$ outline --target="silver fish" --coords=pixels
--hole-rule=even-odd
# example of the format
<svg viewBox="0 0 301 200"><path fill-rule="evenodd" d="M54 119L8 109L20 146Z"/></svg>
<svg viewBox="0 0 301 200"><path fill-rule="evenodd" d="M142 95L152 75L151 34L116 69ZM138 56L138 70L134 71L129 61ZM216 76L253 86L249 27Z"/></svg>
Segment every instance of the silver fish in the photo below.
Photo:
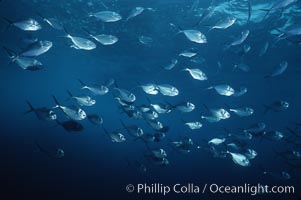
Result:
<svg viewBox="0 0 301 200"><path fill-rule="evenodd" d="M80 108L78 108L74 106L61 106L55 96L53 96L54 102L55 100L56 106L53 108L58 108L69 118L73 120L79 121L80 120L84 120L87 116L85 112L85 111Z"/></svg>
<svg viewBox="0 0 301 200"><path fill-rule="evenodd" d="M230 47L239 45L243 43L248 37L250 32L249 30L245 30L243 31L242 31L240 36L230 44L226 46L226 49L230 48Z"/></svg>
<svg viewBox="0 0 301 200"><path fill-rule="evenodd" d="M19 56L17 54L10 50L4 47L3 47L4 49L7 53L12 63L15 63L20 67L25 70L30 71L35 71L39 70L43 68L43 64L39 61L34 58L29 57Z"/></svg>
<svg viewBox="0 0 301 200"><path fill-rule="evenodd" d="M164 70L171 70L172 69L177 65L178 61L177 59L173 59L170 61L172 62L162 68L166 69Z"/></svg>
<svg viewBox="0 0 301 200"><path fill-rule="evenodd" d="M33 57L35 57L43 54L50 50L50 49L53 45L54 44L50 41L46 41L47 40L43 41L39 41L30 45L28 48L21 53L20 52L20 56Z"/></svg>
<svg viewBox="0 0 301 200"><path fill-rule="evenodd" d="M26 101L29 107L29 110L26 112L24 113L27 114L33 112L34 112L38 119L41 120L52 121L57 119L57 115L54 112L54 111L48 108L44 107L38 108L34 108L30 102L28 101Z"/></svg>
<svg viewBox="0 0 301 200"><path fill-rule="evenodd" d="M158 90L162 95L167 96L177 96L179 94L179 90L175 87L171 85L167 84L159 84L161 85L157 85L155 86L159 89Z"/></svg>
<svg viewBox="0 0 301 200"><path fill-rule="evenodd" d="M194 122L186 122L185 125L189 127L192 131L193 130L199 129L203 126L201 122L196 121Z"/></svg>
<svg viewBox="0 0 301 200"><path fill-rule="evenodd" d="M91 13L90 12L89 17L95 17L97 19L102 21L103 22L116 22L122 19L122 17L119 13L111 11L99 11L101 12Z"/></svg>
<svg viewBox="0 0 301 200"><path fill-rule="evenodd" d="M42 27L35 19L30 18L20 21L12 22L11 20L4 18L2 19L5 20L10 26L12 25L22 30L27 31L37 31L43 28Z"/></svg>
<svg viewBox="0 0 301 200"><path fill-rule="evenodd" d="M95 100L90 97L85 95L77 96L72 95L72 93L71 92L67 90L68 95L69 93L70 98L74 99L79 105L84 106L92 106L96 104L96 100Z"/></svg>
<svg viewBox="0 0 301 200"><path fill-rule="evenodd" d="M110 138L113 143L121 143L126 141L126 140L125 136L121 133L117 132L113 131L115 132L108 132L103 126L103 129L106 135Z"/></svg>
<svg viewBox="0 0 301 200"><path fill-rule="evenodd" d="M230 154L234 163L244 167L246 167L250 166L250 162L246 156L242 154L238 153L234 153L227 151L228 154Z"/></svg>
<svg viewBox="0 0 301 200"><path fill-rule="evenodd" d="M207 76L204 72L199 69L195 68L186 68L181 71L185 71L189 72L189 73L192 77L193 79L201 81L208 80Z"/></svg>
<svg viewBox="0 0 301 200"><path fill-rule="evenodd" d="M229 16L225 18L216 23L215 25L210 27L209 31L213 30L214 29L226 29L230 27L236 22L237 18L230 16Z"/></svg>
<svg viewBox="0 0 301 200"><path fill-rule="evenodd" d="M95 95L104 95L108 93L109 92L109 88L107 86L103 85L87 85L84 83L79 79L78 80L82 86L81 90L82 89L86 89L93 93Z"/></svg>
<svg viewBox="0 0 301 200"><path fill-rule="evenodd" d="M232 87L226 84L224 84L220 85L212 86L206 89L214 89L219 95L226 96L230 96L234 95L235 91Z"/></svg>
<svg viewBox="0 0 301 200"><path fill-rule="evenodd" d="M233 109L230 108L229 110L234 113L240 117L246 117L250 116L254 113L254 109L247 107L243 108L239 108L235 109L231 108Z"/></svg>
<svg viewBox="0 0 301 200"><path fill-rule="evenodd" d="M270 74L265 76L265 78L274 77L278 76L284 73L286 70L288 66L288 62L286 61L282 61L284 62L281 62L279 67L276 69Z"/></svg>

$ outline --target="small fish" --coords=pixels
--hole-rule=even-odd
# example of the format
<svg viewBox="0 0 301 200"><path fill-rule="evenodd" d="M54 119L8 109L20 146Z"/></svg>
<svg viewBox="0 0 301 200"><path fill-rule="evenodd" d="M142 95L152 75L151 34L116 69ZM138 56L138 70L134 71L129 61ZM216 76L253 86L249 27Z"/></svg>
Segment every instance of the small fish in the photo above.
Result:
<svg viewBox="0 0 301 200"><path fill-rule="evenodd" d="M195 68L186 68L181 71L185 71L189 72L189 73L192 77L193 79L201 81L208 80L207 76L204 72L199 69Z"/></svg>
<svg viewBox="0 0 301 200"><path fill-rule="evenodd" d="M240 87L240 89L239 90L234 92L233 96L235 97L239 97L245 95L247 93L248 89L245 87Z"/></svg>
<svg viewBox="0 0 301 200"><path fill-rule="evenodd" d="M237 68L244 72L249 72L251 68L250 67L250 66L244 63L238 63L240 64L235 64L233 69L236 69Z"/></svg>
<svg viewBox="0 0 301 200"><path fill-rule="evenodd" d="M189 29L191 30L183 30L178 33L184 33L184 34L187 38L189 40L196 43L201 44L207 43L207 39L205 35L201 32L197 30Z"/></svg>
<svg viewBox="0 0 301 200"><path fill-rule="evenodd" d="M192 62L197 64L201 64L200 65L205 63L206 61L204 57L198 56L196 56L191 59L189 60Z"/></svg>
<svg viewBox="0 0 301 200"><path fill-rule="evenodd" d="M193 56L197 55L197 49L193 48L192 48L185 50L180 53L179 52L179 56L190 58L195 57Z"/></svg>
<svg viewBox="0 0 301 200"><path fill-rule="evenodd" d="M220 118L219 118L211 116L201 116L202 119L204 119L210 123L215 123L220 121L222 119Z"/></svg>
<svg viewBox="0 0 301 200"><path fill-rule="evenodd" d="M171 96L171 97L179 95L179 90L175 87L171 85L167 84L159 84L161 85L156 85L157 88L160 93L165 96Z"/></svg>
<svg viewBox="0 0 301 200"><path fill-rule="evenodd" d="M14 52L10 50L5 47L3 47L4 49L7 53L11 61L9 62L16 64L24 70L31 71L35 71L43 69L43 64L39 61L34 58L30 57L19 56Z"/></svg>
<svg viewBox="0 0 301 200"><path fill-rule="evenodd" d="M93 13L89 13L89 17L95 17L97 19L102 21L103 22L116 22L122 19L122 17L119 13L111 11L101 11L99 12Z"/></svg>
<svg viewBox="0 0 301 200"><path fill-rule="evenodd" d="M171 105L159 104L150 104L150 105L157 113L162 114L170 113L172 110L173 109L169 106Z"/></svg>
<svg viewBox="0 0 301 200"><path fill-rule="evenodd" d="M210 109L210 111L213 116L213 117L221 119L226 119L230 118L231 115L229 115L231 114L224 109L222 108L218 109Z"/></svg>
<svg viewBox="0 0 301 200"><path fill-rule="evenodd" d="M191 138L184 138L183 140L177 141L171 141L171 143L175 149L182 153L187 153L191 152L192 148L193 148L194 144Z"/></svg>
<svg viewBox="0 0 301 200"><path fill-rule="evenodd" d="M237 115L237 116L242 117L246 117L250 116L254 113L254 109L253 109L249 107L245 107L243 108L239 108L235 109L231 108L229 110Z"/></svg>
<svg viewBox="0 0 301 200"><path fill-rule="evenodd" d="M103 34L94 35L89 32L89 31L84 29L91 38L92 38L103 45L112 45L118 42L119 38L113 35Z"/></svg>
<svg viewBox="0 0 301 200"><path fill-rule="evenodd" d="M212 86L206 89L214 89L219 95L226 96L231 96L235 94L235 90L230 86L226 84L224 84L220 85Z"/></svg>
<svg viewBox="0 0 301 200"><path fill-rule="evenodd" d="M34 112L36 116L39 120L52 121L56 120L57 118L57 116L54 111L48 108L44 107L38 108L34 108L30 102L28 101L26 101L29 107L29 110L26 112L24 113L27 114L33 112Z"/></svg>
<svg viewBox="0 0 301 200"><path fill-rule="evenodd" d="M67 121L61 122L57 120L56 119L57 124L61 126L68 132L80 132L84 130L84 127L78 122L73 120L69 120Z"/></svg>
<svg viewBox="0 0 301 200"><path fill-rule="evenodd" d="M161 131L165 129L163 128L165 128L161 122L154 120L149 120L147 121L150 126L155 130L157 131Z"/></svg>
<svg viewBox="0 0 301 200"><path fill-rule="evenodd" d="M96 48L96 44L90 40L80 37L76 37L71 35L64 29L64 31L66 35L67 36L63 36L69 38L71 41L73 45L71 46L74 47L75 49L82 50L92 50Z"/></svg>
<svg viewBox="0 0 301 200"><path fill-rule="evenodd" d="M38 152L40 152L44 154L53 159L60 159L64 157L65 155L65 154L64 150L60 149L61 148L56 149L55 153L54 153L51 151L45 148L38 143L36 141L35 144L37 148Z"/></svg>
<svg viewBox="0 0 301 200"><path fill-rule="evenodd" d="M250 162L248 158L244 155L239 153L234 153L227 151L228 154L230 154L234 163L244 167L246 167L250 166Z"/></svg>
<svg viewBox="0 0 301 200"><path fill-rule="evenodd" d="M167 154L165 150L163 149L155 149L151 151L151 154L156 158L163 158L167 157Z"/></svg>
<svg viewBox="0 0 301 200"><path fill-rule="evenodd" d="M231 47L236 46L242 44L248 37L250 32L249 30L246 30L242 31L240 36L236 38L233 42L225 47L225 49L229 49Z"/></svg>
<svg viewBox="0 0 301 200"><path fill-rule="evenodd" d="M201 44L207 43L207 39L205 35L201 32L197 30L191 29L184 30L179 27L176 27L175 25L171 23L170 25L177 28L178 30L179 28L179 30L177 34L183 33L186 37L189 40L196 43Z"/></svg>
<svg viewBox="0 0 301 200"><path fill-rule="evenodd" d="M281 100L277 100L279 101L275 101L270 105L264 105L265 109L264 114L268 113L270 111L279 112L287 110L289 107L289 102Z"/></svg>
<svg viewBox="0 0 301 200"><path fill-rule="evenodd" d="M227 140L224 138L214 138L209 141L208 142L209 145L219 145L225 142Z"/></svg>
<svg viewBox="0 0 301 200"><path fill-rule="evenodd" d="M121 122L123 129L125 129L126 130L128 134L134 137L139 137L143 136L144 132L143 131L140 127L136 126L137 125L126 126L122 120L119 121Z"/></svg>
<svg viewBox="0 0 301 200"><path fill-rule="evenodd" d="M83 120L88 116L86 114L85 111L80 108L78 108L74 106L61 106L55 96L52 96L56 104L57 105L53 108L58 108L69 118L76 121Z"/></svg>
<svg viewBox="0 0 301 200"><path fill-rule="evenodd" d="M138 37L139 42L144 45L149 46L154 42L153 38L152 38L148 36L147 36L142 35Z"/></svg>
<svg viewBox="0 0 301 200"><path fill-rule="evenodd" d="M155 84L150 83L148 84L141 85L137 86L142 88L142 89L146 94L157 95L159 92Z"/></svg>
<svg viewBox="0 0 301 200"><path fill-rule="evenodd" d="M170 106L171 108L175 108L176 109L183 113L186 113L191 112L195 109L195 105L193 103L189 102L181 102L183 103L179 103L175 105L171 105L170 103Z"/></svg>
<svg viewBox="0 0 301 200"><path fill-rule="evenodd" d="M87 117L90 122L95 125L99 125L103 124L103 119L96 114L89 114L91 115L87 115Z"/></svg>
<svg viewBox="0 0 301 200"><path fill-rule="evenodd" d="M126 19L126 21L127 21L141 14L142 14L142 12L146 9L144 8L139 6L134 8L130 11L130 13Z"/></svg>
<svg viewBox="0 0 301 200"><path fill-rule="evenodd" d="M301 34L301 27L299 24L299 26L291 28L290 29L285 31L286 32L281 32L280 36L279 34L277 39L276 42L277 42L281 40L287 39L294 36L300 36Z"/></svg>
<svg viewBox="0 0 301 200"><path fill-rule="evenodd" d="M194 130L199 129L203 126L201 122L196 121L194 122L186 122L185 125L189 127L187 128L191 128L189 129Z"/></svg>
<svg viewBox="0 0 301 200"><path fill-rule="evenodd" d="M97 95L104 95L108 93L109 92L109 88L107 86L103 85L87 85L79 79L78 80L82 86L81 90L82 89L85 89L89 90L92 94Z"/></svg>
<svg viewBox="0 0 301 200"><path fill-rule="evenodd" d="M53 45L54 44L50 41L46 41L46 40L44 41L39 41L30 45L27 49L20 53L20 56L31 57L36 57L45 53L50 50L50 49Z"/></svg>
<svg viewBox="0 0 301 200"><path fill-rule="evenodd" d="M286 70L288 66L288 62L286 61L282 61L284 62L281 62L279 67L276 69L270 74L265 76L265 78L275 77L280 75L284 73Z"/></svg>
<svg viewBox="0 0 301 200"><path fill-rule="evenodd" d="M30 18L23 20L14 22L6 18L2 17L3 20L9 24L9 26L14 26L22 30L27 31L37 31L41 29L42 29L42 27L35 19L31 18Z"/></svg>
<svg viewBox="0 0 301 200"><path fill-rule="evenodd" d="M213 26L210 27L209 31L213 30L214 29L226 29L230 27L236 22L237 18L231 16L227 16L227 17L223 19L218 22Z"/></svg>
<svg viewBox="0 0 301 200"><path fill-rule="evenodd" d="M255 158L258 154L255 150L251 149L246 149L246 151L244 153L245 156L250 160Z"/></svg>
<svg viewBox="0 0 301 200"><path fill-rule="evenodd" d="M108 132L103 126L103 129L106 135L110 138L113 143L121 143L126 141L126 139L124 135L118 132Z"/></svg>
<svg viewBox="0 0 301 200"><path fill-rule="evenodd" d="M275 141L278 141L284 138L284 134L282 132L276 131L267 131L263 136L264 138Z"/></svg>
<svg viewBox="0 0 301 200"><path fill-rule="evenodd" d="M127 90L115 87L116 88L112 88L117 92L117 97L121 99L123 101L129 103L134 103L135 99L136 101L136 96L134 94Z"/></svg>
<svg viewBox="0 0 301 200"><path fill-rule="evenodd" d="M178 61L177 59L173 59L170 61L172 62L162 68L166 69L164 70L171 70L172 69L177 65Z"/></svg>
<svg viewBox="0 0 301 200"><path fill-rule="evenodd" d="M260 51L259 54L260 57L266 54L269 48L269 42L265 42Z"/></svg>
<svg viewBox="0 0 301 200"><path fill-rule="evenodd" d="M62 21L60 21L56 18L48 18L44 17L41 13L37 13L42 19L42 20L52 27L53 28L57 30L63 30L63 26L61 22Z"/></svg>
<svg viewBox="0 0 301 200"><path fill-rule="evenodd" d="M143 118L147 120L154 120L158 118L159 116L157 112L149 110L150 111L144 112L142 114Z"/></svg>
<svg viewBox="0 0 301 200"><path fill-rule="evenodd" d="M74 99L79 105L84 106L92 106L96 104L96 100L95 100L90 97L85 95L77 96L72 95L72 93L71 92L67 90L68 95L69 93L70 98Z"/></svg>
<svg viewBox="0 0 301 200"><path fill-rule="evenodd" d="M266 124L262 122L258 122L260 123L253 124L248 128L244 130L243 131L243 132L248 133L256 134L261 132L265 130L266 126Z"/></svg>

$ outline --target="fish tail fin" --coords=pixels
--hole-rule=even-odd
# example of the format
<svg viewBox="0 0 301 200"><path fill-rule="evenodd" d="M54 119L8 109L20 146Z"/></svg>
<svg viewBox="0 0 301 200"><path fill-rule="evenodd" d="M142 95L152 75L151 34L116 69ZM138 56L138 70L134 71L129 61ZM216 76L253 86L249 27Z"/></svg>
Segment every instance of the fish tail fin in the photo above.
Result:
<svg viewBox="0 0 301 200"><path fill-rule="evenodd" d="M203 104L204 107L209 113L210 111L209 107L205 104Z"/></svg>
<svg viewBox="0 0 301 200"><path fill-rule="evenodd" d="M270 13L271 11L271 9L259 9L262 11L266 12L266 13L263 18L264 21Z"/></svg>
<svg viewBox="0 0 301 200"><path fill-rule="evenodd" d="M175 108L176 106L177 105L173 105L167 101L164 102L171 108Z"/></svg>
<svg viewBox="0 0 301 200"><path fill-rule="evenodd" d="M40 12L36 12L36 13L40 18L45 19L45 18Z"/></svg>
<svg viewBox="0 0 301 200"><path fill-rule="evenodd" d="M151 104L151 100L147 97L146 98L147 102L150 104Z"/></svg>
<svg viewBox="0 0 301 200"><path fill-rule="evenodd" d="M4 46L2 47L7 54L11 59L13 59L18 55L13 51Z"/></svg>
<svg viewBox="0 0 301 200"><path fill-rule="evenodd" d="M4 29L6 30L10 27L11 27L13 23L14 22L9 19L5 17L2 17L1 19L8 24L6 28Z"/></svg>
<svg viewBox="0 0 301 200"><path fill-rule="evenodd" d="M52 97L54 101L56 104L56 106L60 106L60 104L57 99L53 94Z"/></svg>
<svg viewBox="0 0 301 200"><path fill-rule="evenodd" d="M114 81L114 84L115 88L119 88L117 82L118 81Z"/></svg>
<svg viewBox="0 0 301 200"><path fill-rule="evenodd" d="M65 35L59 37L69 37L70 35L65 26L63 26L62 25L63 31Z"/></svg>
<svg viewBox="0 0 301 200"><path fill-rule="evenodd" d="M179 70L183 72L184 71L188 71L189 69L188 68L184 68L184 69Z"/></svg>
<svg viewBox="0 0 301 200"><path fill-rule="evenodd" d="M77 79L82 86L83 87L87 86L86 85L81 79Z"/></svg>
<svg viewBox="0 0 301 200"><path fill-rule="evenodd" d="M123 128L126 129L128 128L126 126L122 119L119 119Z"/></svg>
<svg viewBox="0 0 301 200"><path fill-rule="evenodd" d="M68 94L71 99L73 96L73 94L68 90L65 91L68 93Z"/></svg>
<svg viewBox="0 0 301 200"><path fill-rule="evenodd" d="M88 34L90 37L92 35L90 31L85 28L82 28L82 30Z"/></svg>
<svg viewBox="0 0 301 200"><path fill-rule="evenodd" d="M115 79L111 78L107 80L104 84L106 87L110 87L115 83Z"/></svg>
<svg viewBox="0 0 301 200"><path fill-rule="evenodd" d="M25 114L27 114L34 111L34 108L31 103L27 100L26 101L27 105L29 106L29 110L24 113Z"/></svg>

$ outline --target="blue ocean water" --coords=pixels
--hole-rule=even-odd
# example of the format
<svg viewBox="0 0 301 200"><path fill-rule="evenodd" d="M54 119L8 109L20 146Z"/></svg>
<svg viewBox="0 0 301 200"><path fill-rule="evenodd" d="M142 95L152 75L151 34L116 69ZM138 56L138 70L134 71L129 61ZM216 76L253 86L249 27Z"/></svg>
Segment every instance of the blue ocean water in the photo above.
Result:
<svg viewBox="0 0 301 200"><path fill-rule="evenodd" d="M0 50L1 66L1 102L0 106L1 132L1 160L0 165L1 195L9 195L9 199L27 198L32 199L155 199L297 199L300 195L300 157L297 153L301 151L300 126L300 73L299 61L300 51L300 32L289 32L300 26L300 2L293 2L281 8L276 8L277 2L258 0L247 1L149 0L62 0L58 1L44 0L2 0L0 4L1 22L0 42L2 46L18 54L26 49L31 39L47 40L53 43L49 51L35 58L43 64L43 69L35 71L24 70L10 59L5 49ZM132 104L137 111L140 106L161 103L175 105L185 102L192 102L196 106L192 112L182 113L174 107L169 114L159 114L157 121L170 128L162 140L146 143L130 135L122 127L121 120L128 126L135 125L143 129L144 133L154 134L159 133L148 124L153 120L143 118L133 119L122 110L127 106L118 104L115 87L126 89L135 95L136 101ZM178 183L185 185L192 183L200 186L213 184L235 186L247 184L253 185L294 186L294 194L259 194L255 196L248 194L213 194L208 191L204 194L158 194L128 193L125 188L129 184L145 184L151 185L156 183L171 186ZM62 105L80 105L68 98L67 89L75 95L85 94L90 96L98 102L92 107L81 106L87 114L98 114L104 120L102 125L93 125L86 119L79 121L84 128L82 132L68 132L55 122L39 120L33 112L24 114L28 109L27 100L36 108L43 107L51 108L56 105L52 97L53 94ZM56 19L70 35L89 39L98 46L90 51L71 48L72 43L63 30L57 30L40 17L38 12L46 19ZM146 94L139 85L149 83L154 85L167 84L177 87L179 94L175 96L164 96L156 87L157 95ZM234 136L224 132L225 128L239 135L252 125L261 122L266 123L264 132L254 133L251 140L233 140ZM78 79L88 85L103 84L110 79L116 80L107 94L96 96L82 89ZM245 167L234 163L229 152L241 154L246 148L255 150L258 155L250 160L250 166ZM225 96L206 88L226 83L236 91L241 87L247 87L247 93L238 97L231 95ZM23 31L6 21L16 22L33 17L43 28L36 31ZM201 117L211 115L206 107L212 109L225 108L232 116L212 124ZM115 22L103 22L88 15L100 11L115 11L123 18ZM91 38L85 30L95 34L110 34L119 37L114 45L103 45ZM150 156L152 150L165 149L169 165L156 165ZM206 36L207 43L194 42L182 32L191 29L199 31ZM230 111L225 104L232 108L251 107L255 112L249 117L240 117ZM236 17L236 23L226 28L207 29L228 16ZM189 139L193 141L190 151L182 154L171 141L183 141ZM206 74L208 80L200 81L192 78L185 68L198 68ZM113 142L105 133L102 126L110 132L120 131L127 140L121 143ZM225 47L238 39L245 29L251 32L241 44ZM183 122L200 121L203 126L197 130L190 130ZM190 58L178 54L192 47L198 54ZM272 74L285 60L288 64L287 70L278 75ZM69 120L60 109L53 108L60 122ZM143 12L126 20L133 9L139 6L145 8ZM265 135L268 131L277 131L284 136L278 140ZM273 102L289 101L288 109L275 108ZM208 141L214 138L225 139L221 145L208 145ZM57 149L61 149L65 152L63 158L53 158ZM163 69L175 59L179 62L170 70ZM235 68L235 64L247 64L251 70ZM294 156L278 155L274 152L295 152ZM245 145L235 149L228 147L232 142ZM267 42L269 46L264 55L258 56ZM138 41L141 36L150 37L150 41L144 42ZM252 10L250 21L248 19L250 1ZM266 17L263 9L272 8ZM214 11L212 15L205 16L210 9ZM265 114L265 106L272 109ZM290 177L282 176L282 172L288 173ZM251 50L245 50L249 45Z"/></svg>

